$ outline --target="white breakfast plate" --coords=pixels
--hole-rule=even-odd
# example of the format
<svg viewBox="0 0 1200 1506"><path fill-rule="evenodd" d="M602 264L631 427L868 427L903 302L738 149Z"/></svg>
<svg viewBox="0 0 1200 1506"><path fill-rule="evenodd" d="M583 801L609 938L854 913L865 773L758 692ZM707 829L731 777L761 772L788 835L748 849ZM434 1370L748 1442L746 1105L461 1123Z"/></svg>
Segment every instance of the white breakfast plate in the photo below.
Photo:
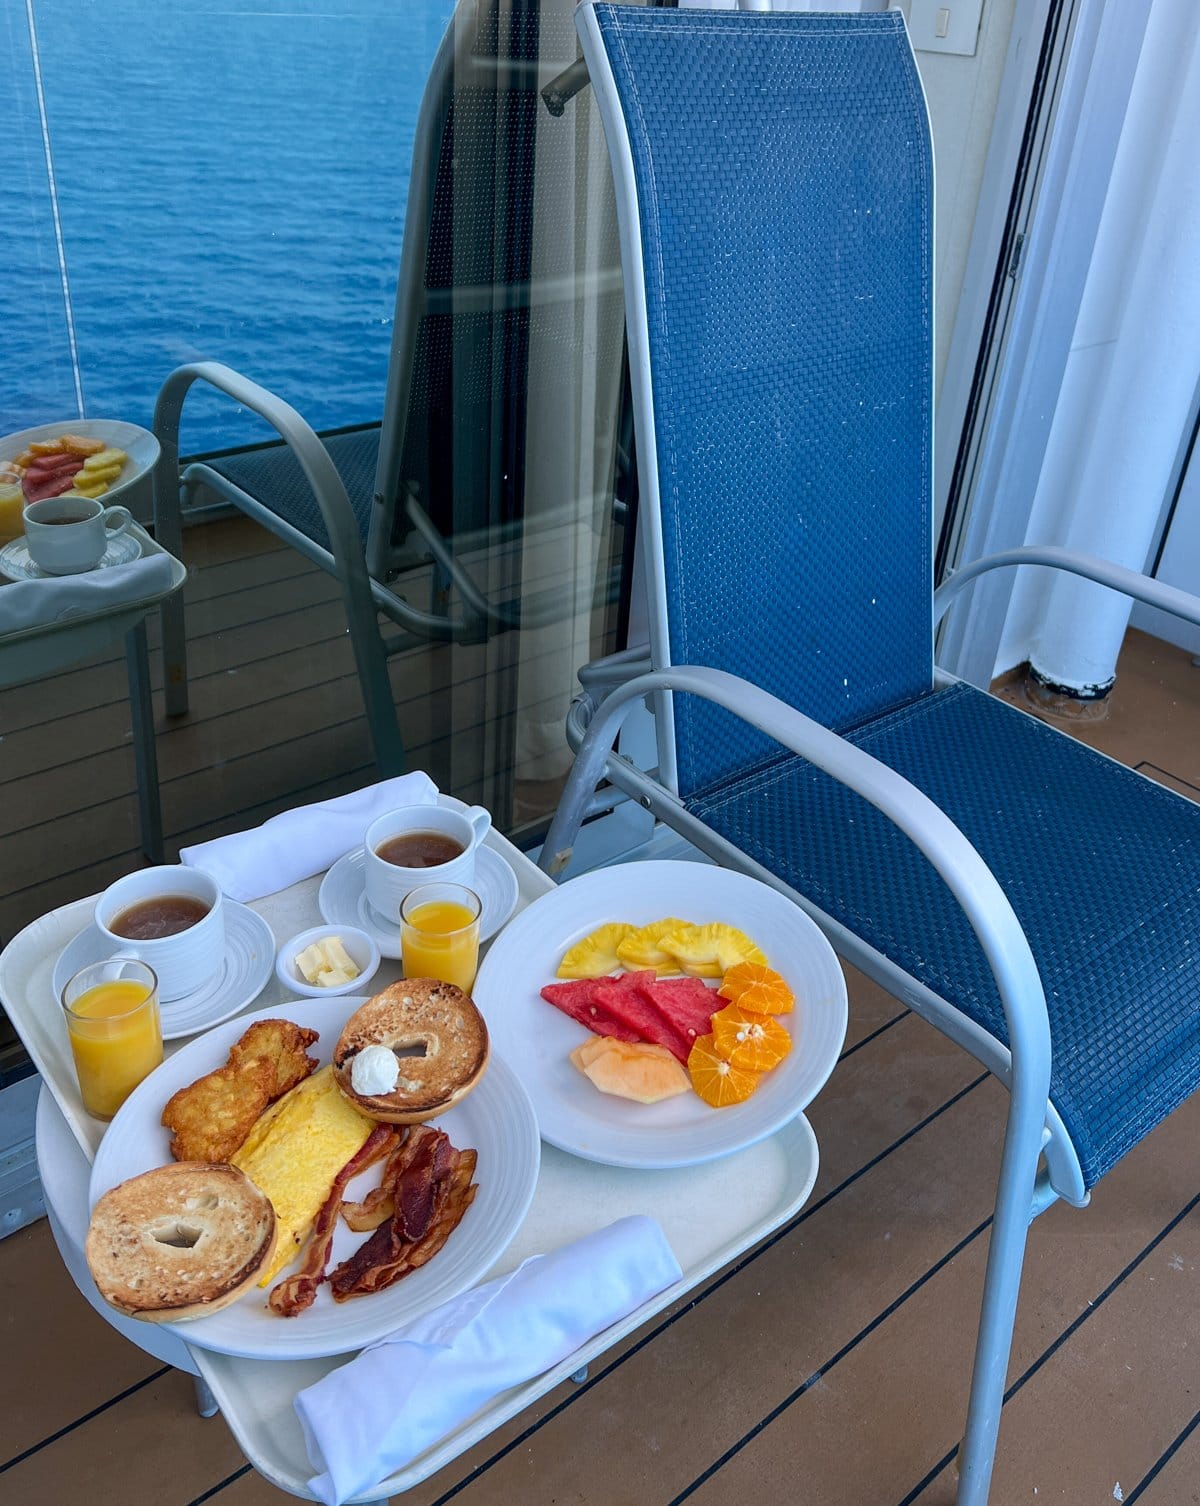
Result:
<svg viewBox="0 0 1200 1506"><path fill-rule="evenodd" d="M112 503L137 480L156 464L160 454L160 446L153 433L138 425L120 420L96 419L74 419L48 423L0 438L0 462L10 461L23 452L31 442L53 440L66 433L102 440L107 446L123 450L128 457L120 475L100 497L106 507Z"/></svg>
<svg viewBox="0 0 1200 1506"><path fill-rule="evenodd" d="M258 996L274 974L276 942L268 924L254 911L225 897L226 952L221 971L200 988L174 1001L159 1003L164 1041L193 1035L226 1020L249 1006ZM59 999L68 980L82 968L120 954L120 947L108 940L94 923L84 928L61 952L55 964L51 985Z"/></svg>
<svg viewBox="0 0 1200 1506"><path fill-rule="evenodd" d="M844 975L830 946L811 918L778 892L749 876L699 863L646 861L604 869L573 879L527 906L491 945L476 981L472 996L486 1019L493 1046L514 1064L534 1103L543 1138L552 1145L586 1159L628 1168L672 1168L695 1164L732 1153L765 1138L806 1108L829 1076L841 1050L848 1020ZM671 915L697 924L722 920L752 937L797 995L794 1012L777 1017L794 1035L793 1050L744 1103L714 1111L692 1092L649 1106L598 1092L568 1060L570 1051L589 1036L586 1029L541 998L540 987L554 981L563 952L603 923L623 921L640 926Z"/></svg>
<svg viewBox="0 0 1200 1506"><path fill-rule="evenodd" d="M477 1149L477 1197L443 1248L430 1262L384 1291L337 1304L323 1285L312 1308L292 1319L277 1318L266 1306L267 1292L257 1287L227 1308L194 1321L163 1325L192 1345L241 1357L267 1359L306 1359L358 1350L479 1281L506 1249L525 1218L538 1178L540 1150L536 1117L526 1092L504 1060L493 1051L483 1079L463 1102L434 1121L458 1149ZM321 1034L310 1052L322 1065L329 1060L345 1020L365 999L341 997L327 1000L301 999L223 1024L176 1051L134 1091L108 1127L96 1155L89 1188L90 1207L108 1188L170 1160L169 1135L159 1122L163 1105L175 1091L225 1062L229 1049L255 1019L285 1018ZM349 1256L368 1236L352 1232L339 1222L328 1269ZM381 1176L377 1165L349 1184L348 1196L359 1199Z"/></svg>
<svg viewBox="0 0 1200 1506"><path fill-rule="evenodd" d="M319 887L318 906L326 923L359 926L376 942L383 956L398 959L401 955L399 920L392 926L369 904L365 891L365 849L358 848L339 859L329 870ZM488 940L510 917L519 897L519 885L515 873L501 855L482 845L476 851L476 873L471 885L482 901L480 940Z"/></svg>
<svg viewBox="0 0 1200 1506"><path fill-rule="evenodd" d="M64 579L42 570L32 559L25 536L19 536L0 549L0 574L14 581L42 579ZM142 552L140 541L126 532L108 540L104 554L93 569L99 569L130 562L139 558Z"/></svg>

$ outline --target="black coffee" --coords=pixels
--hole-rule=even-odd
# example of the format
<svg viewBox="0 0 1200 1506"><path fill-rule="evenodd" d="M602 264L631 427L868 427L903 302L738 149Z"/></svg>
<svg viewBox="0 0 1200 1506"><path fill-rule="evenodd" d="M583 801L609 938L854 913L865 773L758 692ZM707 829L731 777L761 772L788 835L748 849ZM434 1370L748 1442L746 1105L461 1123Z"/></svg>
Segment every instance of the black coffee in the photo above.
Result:
<svg viewBox="0 0 1200 1506"><path fill-rule="evenodd" d="M74 524L87 521L89 520L83 516L61 516L34 520L45 525L54 526L68 524Z"/></svg>
<svg viewBox="0 0 1200 1506"><path fill-rule="evenodd" d="M196 924L208 914L210 907L203 902L188 896L163 896L140 902L123 911L109 924L108 929L115 934L126 938L139 940L156 939L176 934Z"/></svg>
<svg viewBox="0 0 1200 1506"><path fill-rule="evenodd" d="M434 867L448 862L461 855L464 849L460 843L441 833L433 831L412 831L387 840L375 850L378 857L387 862L399 866L414 868Z"/></svg>

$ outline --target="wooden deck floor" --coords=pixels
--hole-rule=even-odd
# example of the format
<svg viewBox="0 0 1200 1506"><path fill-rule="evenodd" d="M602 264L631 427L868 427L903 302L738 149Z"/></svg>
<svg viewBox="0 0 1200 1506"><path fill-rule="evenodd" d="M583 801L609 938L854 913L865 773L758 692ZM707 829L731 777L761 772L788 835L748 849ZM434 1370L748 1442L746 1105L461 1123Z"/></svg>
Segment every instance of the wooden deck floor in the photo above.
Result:
<svg viewBox="0 0 1200 1506"><path fill-rule="evenodd" d="M851 1024L843 1058L811 1112L823 1163L813 1199L793 1223L607 1357L583 1386L566 1385L404 1499L414 1506L652 1506L800 1506L950 1506L954 1488L953 1453L962 1427L1006 1094L975 1062L858 975L850 975ZM1200 1096L1170 1118L1103 1181L1087 1211L1055 1206L1032 1229L992 1506L1047 1502L1184 1506L1200 1501ZM0 1282L10 1298L0 1310L0 1499L35 1506L78 1500L97 1506L259 1506L287 1499L250 1470L221 1420L196 1416L190 1382L125 1344L78 1297L42 1223L0 1242ZM1184 655L1135 634L1127 643L1110 720L1084 728L1087 741L1200 798L1200 674ZM264 788L263 807L285 796Z"/></svg>

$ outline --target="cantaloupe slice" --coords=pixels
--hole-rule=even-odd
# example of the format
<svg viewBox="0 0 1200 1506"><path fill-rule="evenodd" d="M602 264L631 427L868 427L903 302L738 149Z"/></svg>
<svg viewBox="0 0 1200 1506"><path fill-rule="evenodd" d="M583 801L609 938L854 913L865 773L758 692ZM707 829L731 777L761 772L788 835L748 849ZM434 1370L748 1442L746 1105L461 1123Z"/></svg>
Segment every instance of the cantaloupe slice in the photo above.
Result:
<svg viewBox="0 0 1200 1506"><path fill-rule="evenodd" d="M608 1045L614 1043L613 1037L591 1036L572 1051L569 1058L579 1071L586 1074L586 1067L598 1056L603 1054Z"/></svg>
<svg viewBox="0 0 1200 1506"><path fill-rule="evenodd" d="M627 1043L604 1037L597 1043L600 1049L591 1051L590 1058L581 1070L601 1092L647 1104L654 1103L690 1091L691 1083L687 1072L675 1056L664 1047L645 1043ZM588 1042L576 1050L584 1053L592 1044Z"/></svg>

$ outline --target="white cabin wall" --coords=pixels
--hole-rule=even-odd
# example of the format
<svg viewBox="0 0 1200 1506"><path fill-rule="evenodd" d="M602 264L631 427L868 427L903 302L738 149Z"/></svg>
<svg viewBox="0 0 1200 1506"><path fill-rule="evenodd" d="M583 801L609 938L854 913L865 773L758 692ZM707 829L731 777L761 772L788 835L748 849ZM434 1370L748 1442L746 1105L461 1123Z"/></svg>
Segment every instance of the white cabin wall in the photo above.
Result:
<svg viewBox="0 0 1200 1506"><path fill-rule="evenodd" d="M940 391L961 291L1017 0L984 0L977 47L974 56L916 50L915 55L930 115L935 161L935 310L936 340L935 391ZM911 0L894 0L889 8L908 14Z"/></svg>

